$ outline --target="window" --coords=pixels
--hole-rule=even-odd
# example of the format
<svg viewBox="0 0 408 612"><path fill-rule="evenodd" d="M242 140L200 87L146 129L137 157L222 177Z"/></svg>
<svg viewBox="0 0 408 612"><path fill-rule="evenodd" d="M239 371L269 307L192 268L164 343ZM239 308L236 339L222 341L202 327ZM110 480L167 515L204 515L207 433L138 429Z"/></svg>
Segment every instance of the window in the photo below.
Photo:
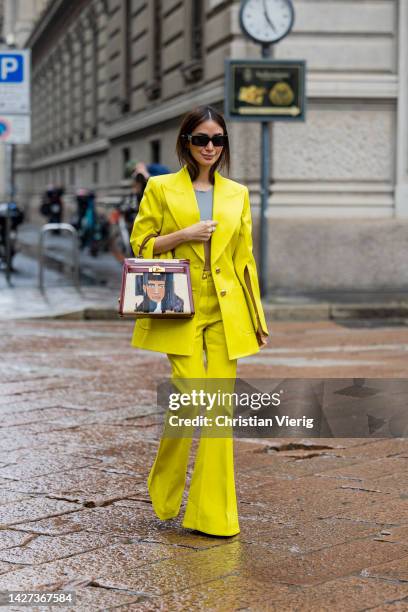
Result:
<svg viewBox="0 0 408 612"><path fill-rule="evenodd" d="M74 187L76 178L75 177L75 166L73 165L71 165L69 169L69 182L72 187Z"/></svg>
<svg viewBox="0 0 408 612"><path fill-rule="evenodd" d="M152 140L150 143L150 150L151 150L150 154L151 162L154 163L161 163L161 144L160 140Z"/></svg>
<svg viewBox="0 0 408 612"><path fill-rule="evenodd" d="M161 81L162 63L161 59L162 55L162 25L161 27L162 4L162 0L152 0L148 2L149 18L149 48L148 53L149 75L149 80L145 87L145 91L149 100L157 99L160 95L161 91L160 83Z"/></svg>
<svg viewBox="0 0 408 612"><path fill-rule="evenodd" d="M161 54L162 40L161 17L161 12L162 8L161 4L161 0L154 0L154 13L155 17L154 40L154 45L153 68L153 74L154 80L160 80L161 76Z"/></svg>
<svg viewBox="0 0 408 612"><path fill-rule="evenodd" d="M93 162L92 170L93 178L93 184L95 185L99 183L99 164L96 160L95 162Z"/></svg>
<svg viewBox="0 0 408 612"><path fill-rule="evenodd" d="M122 150L122 178L126 178L127 176L128 167L131 157L131 152L129 147L124 147Z"/></svg>
<svg viewBox="0 0 408 612"><path fill-rule="evenodd" d="M99 37L98 24L95 17L92 23L92 60L93 64L92 75L92 134L94 137L98 132L98 80L99 58Z"/></svg>
<svg viewBox="0 0 408 612"><path fill-rule="evenodd" d="M190 27L185 27L184 44L185 61L181 67L182 74L186 83L193 83L198 81L202 78L203 74L204 40L204 4L203 0L195 0L192 2L186 0L185 5L186 22Z"/></svg>
<svg viewBox="0 0 408 612"><path fill-rule="evenodd" d="M194 60L201 60L203 56L203 11L202 0L195 0L192 3L192 37L191 41L192 45L191 54L191 58Z"/></svg>
<svg viewBox="0 0 408 612"><path fill-rule="evenodd" d="M121 38L122 44L121 53L122 57L121 100L120 98L121 112L124 113L129 112L130 108L131 90L131 60L132 38L132 4L131 0L122 0L122 30L123 34Z"/></svg>

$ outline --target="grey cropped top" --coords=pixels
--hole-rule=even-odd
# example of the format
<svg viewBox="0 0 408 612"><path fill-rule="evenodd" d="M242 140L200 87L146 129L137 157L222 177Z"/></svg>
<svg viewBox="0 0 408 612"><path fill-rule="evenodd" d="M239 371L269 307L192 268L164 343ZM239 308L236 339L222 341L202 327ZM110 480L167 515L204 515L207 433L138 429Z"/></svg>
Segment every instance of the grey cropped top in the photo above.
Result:
<svg viewBox="0 0 408 612"><path fill-rule="evenodd" d="M200 220L212 220L213 196L213 188L206 191L202 191L195 189L195 192L200 213Z"/></svg>

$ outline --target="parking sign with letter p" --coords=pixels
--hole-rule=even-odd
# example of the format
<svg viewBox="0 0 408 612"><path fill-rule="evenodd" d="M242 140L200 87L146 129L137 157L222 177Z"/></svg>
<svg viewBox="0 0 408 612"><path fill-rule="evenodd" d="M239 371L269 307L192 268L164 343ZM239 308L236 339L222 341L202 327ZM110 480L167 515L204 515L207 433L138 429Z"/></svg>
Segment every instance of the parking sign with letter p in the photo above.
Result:
<svg viewBox="0 0 408 612"><path fill-rule="evenodd" d="M13 83L21 83L24 78L24 67L23 65L24 59L23 55L19 54L5 53L0 53L0 82Z"/></svg>

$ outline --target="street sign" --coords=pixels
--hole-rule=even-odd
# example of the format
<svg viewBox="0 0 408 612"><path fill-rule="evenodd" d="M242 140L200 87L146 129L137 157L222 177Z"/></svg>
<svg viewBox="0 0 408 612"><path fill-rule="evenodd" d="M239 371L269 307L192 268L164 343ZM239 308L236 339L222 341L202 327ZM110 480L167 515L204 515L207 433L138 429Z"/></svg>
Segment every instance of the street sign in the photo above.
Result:
<svg viewBox="0 0 408 612"><path fill-rule="evenodd" d="M11 114L22 114L30 112L30 59L31 57L30 50L14 50L0 51L0 113Z"/></svg>
<svg viewBox="0 0 408 612"><path fill-rule="evenodd" d="M0 115L0 142L3 142L13 144L29 144L31 141L31 117L27 114L21 115Z"/></svg>
<svg viewBox="0 0 408 612"><path fill-rule="evenodd" d="M260 59L258 60L226 60L226 79L225 112L227 118L235 120L248 121L271 121L282 120L289 121L298 120L305 121L305 61L299 61Z"/></svg>

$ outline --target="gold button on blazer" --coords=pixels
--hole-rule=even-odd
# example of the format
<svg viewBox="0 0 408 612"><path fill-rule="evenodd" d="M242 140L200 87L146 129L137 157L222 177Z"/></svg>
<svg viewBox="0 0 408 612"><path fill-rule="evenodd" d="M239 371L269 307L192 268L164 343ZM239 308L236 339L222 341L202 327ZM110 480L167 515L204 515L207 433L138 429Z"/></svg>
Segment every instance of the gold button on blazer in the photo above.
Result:
<svg viewBox="0 0 408 612"><path fill-rule="evenodd" d="M235 359L256 353L259 349L255 331L260 325L264 333L268 333L261 301L256 266L252 250L252 226L248 188L222 176L216 170L213 197L213 218L218 224L211 238L211 268L222 315L229 358ZM130 240L133 251L137 257L143 240L150 235L166 235L189 226L200 221L200 214L192 182L186 165L179 172L149 178L133 228ZM144 349L179 355L192 355L196 316L190 319L160 319L142 318L136 321L131 345ZM201 289L201 279L205 263L203 242L185 242L175 248L175 258L190 259L190 270L194 302L198 305ZM158 255L153 254L154 236L144 244L142 258L173 258L172 252L165 252ZM253 296L253 300L244 277L249 278Z"/></svg>

